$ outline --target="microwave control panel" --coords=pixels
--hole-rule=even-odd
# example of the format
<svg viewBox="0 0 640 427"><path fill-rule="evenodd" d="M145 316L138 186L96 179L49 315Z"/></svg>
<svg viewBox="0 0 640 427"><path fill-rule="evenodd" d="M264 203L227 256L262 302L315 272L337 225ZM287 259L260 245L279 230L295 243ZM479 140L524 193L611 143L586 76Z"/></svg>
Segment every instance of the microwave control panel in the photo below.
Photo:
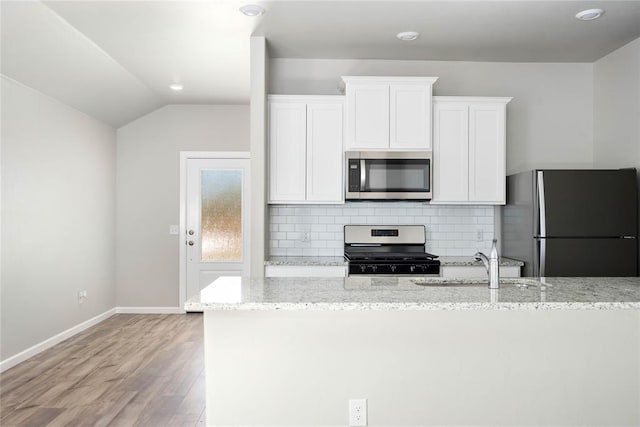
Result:
<svg viewBox="0 0 640 427"><path fill-rule="evenodd" d="M360 191L360 161L357 159L349 159L348 168L348 192L356 192Z"/></svg>

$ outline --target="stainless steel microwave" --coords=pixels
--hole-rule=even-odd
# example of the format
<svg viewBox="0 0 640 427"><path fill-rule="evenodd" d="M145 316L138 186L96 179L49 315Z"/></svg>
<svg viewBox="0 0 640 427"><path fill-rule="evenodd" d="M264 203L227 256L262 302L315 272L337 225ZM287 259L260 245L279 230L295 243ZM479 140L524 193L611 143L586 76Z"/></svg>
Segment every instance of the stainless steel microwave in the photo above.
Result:
<svg viewBox="0 0 640 427"><path fill-rule="evenodd" d="M345 195L345 200L430 200L432 195L432 155L431 151L411 152L381 152L347 151L345 155L346 186Z"/></svg>

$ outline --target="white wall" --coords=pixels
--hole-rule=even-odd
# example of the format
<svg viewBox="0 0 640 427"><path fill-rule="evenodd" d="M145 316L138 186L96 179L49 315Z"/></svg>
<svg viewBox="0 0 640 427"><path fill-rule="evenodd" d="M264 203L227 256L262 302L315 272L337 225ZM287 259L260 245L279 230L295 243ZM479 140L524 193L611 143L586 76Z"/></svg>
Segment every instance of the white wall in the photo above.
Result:
<svg viewBox="0 0 640 427"><path fill-rule="evenodd" d="M115 130L97 120L13 81L2 77L2 268L1 359L5 360L46 339L115 307L114 267L115 171ZM77 292L80 288L88 290L88 299L84 305L77 304Z"/></svg>
<svg viewBox="0 0 640 427"><path fill-rule="evenodd" d="M594 63L594 111L593 115L594 137L594 164L599 167L640 167L640 37Z"/></svg>
<svg viewBox="0 0 640 427"><path fill-rule="evenodd" d="M591 167L593 160L593 129L591 125L593 102L593 65L570 63L504 63L435 61L341 60L278 59L273 58L270 63L270 94L337 94L340 75L418 75L440 77L434 86L434 95L510 96L514 98L507 107L507 172L512 173L536 167Z"/></svg>
<svg viewBox="0 0 640 427"><path fill-rule="evenodd" d="M594 137L594 166L603 168L634 167L640 170L640 37L594 63L594 111L593 115Z"/></svg>
<svg viewBox="0 0 640 427"><path fill-rule="evenodd" d="M169 234L169 225L179 225L179 151L249 151L249 107L242 105L171 105L155 111L117 130L117 223L116 238L117 244L116 291L118 307L179 307L179 257L178 236Z"/></svg>

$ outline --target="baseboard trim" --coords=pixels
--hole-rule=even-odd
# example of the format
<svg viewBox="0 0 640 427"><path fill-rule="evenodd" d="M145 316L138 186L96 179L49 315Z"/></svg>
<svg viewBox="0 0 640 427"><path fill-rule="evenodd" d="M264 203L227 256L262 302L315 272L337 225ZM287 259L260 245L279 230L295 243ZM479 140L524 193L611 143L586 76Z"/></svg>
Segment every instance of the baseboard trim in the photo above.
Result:
<svg viewBox="0 0 640 427"><path fill-rule="evenodd" d="M0 362L0 373L36 355L73 336L103 321L117 313L116 308L113 308L103 313L96 316L68 329L33 346L23 351Z"/></svg>
<svg viewBox="0 0 640 427"><path fill-rule="evenodd" d="M115 309L117 314L184 314L185 310L180 307L116 307Z"/></svg>

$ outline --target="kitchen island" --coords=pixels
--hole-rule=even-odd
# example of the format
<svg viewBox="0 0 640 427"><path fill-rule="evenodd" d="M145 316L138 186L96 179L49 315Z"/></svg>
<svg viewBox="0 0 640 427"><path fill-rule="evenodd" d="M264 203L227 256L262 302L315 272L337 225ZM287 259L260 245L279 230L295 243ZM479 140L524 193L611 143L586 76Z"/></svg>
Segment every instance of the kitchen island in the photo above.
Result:
<svg viewBox="0 0 640 427"><path fill-rule="evenodd" d="M348 425L348 399L367 398L369 426L448 425L640 425L640 278L582 278L510 279L495 293L471 280L452 285L443 279L377 277L249 279L228 277L219 279L186 304L185 308L204 310L207 390L207 419L209 425Z"/></svg>

